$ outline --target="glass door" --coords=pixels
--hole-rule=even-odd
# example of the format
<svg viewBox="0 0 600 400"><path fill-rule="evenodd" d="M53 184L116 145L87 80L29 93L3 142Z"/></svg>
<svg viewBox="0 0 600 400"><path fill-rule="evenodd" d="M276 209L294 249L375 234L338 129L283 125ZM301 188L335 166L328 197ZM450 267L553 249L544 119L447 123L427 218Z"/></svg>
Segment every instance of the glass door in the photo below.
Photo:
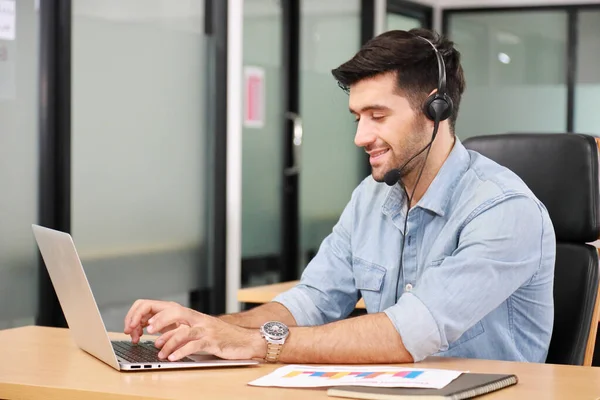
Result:
<svg viewBox="0 0 600 400"><path fill-rule="evenodd" d="M317 251L323 239L330 234L355 188L365 176L364 151L354 145L355 124L348 110L348 96L338 86L330 71L352 57L361 47L361 2L357 0L340 0L324 2L320 0L305 0L301 2L300 93L300 107L304 130L299 181L300 248L298 268L298 276Z"/></svg>
<svg viewBox="0 0 600 400"><path fill-rule="evenodd" d="M364 156L353 144L354 126L348 112L347 96L337 85L330 71L360 48L360 0L334 0L325 2L316 0L244 0L244 87L242 223L242 287L296 279L337 220L352 191L364 176Z"/></svg>
<svg viewBox="0 0 600 400"><path fill-rule="evenodd" d="M284 227L282 193L285 182L284 167L284 144L286 109L284 98L284 84L285 76L283 48L283 16L285 4L277 0L245 0L243 19L243 80L242 180L242 287L279 282L281 278L281 268L283 253L283 237Z"/></svg>

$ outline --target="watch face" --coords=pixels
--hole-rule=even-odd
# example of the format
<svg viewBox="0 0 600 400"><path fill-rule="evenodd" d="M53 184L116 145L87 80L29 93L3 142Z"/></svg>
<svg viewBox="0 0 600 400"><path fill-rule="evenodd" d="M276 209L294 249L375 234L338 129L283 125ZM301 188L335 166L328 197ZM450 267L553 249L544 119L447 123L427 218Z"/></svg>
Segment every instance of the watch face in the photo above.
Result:
<svg viewBox="0 0 600 400"><path fill-rule="evenodd" d="M264 326L263 331L269 336L275 339L283 339L288 335L289 331L287 326L279 322L274 321L272 322L267 322Z"/></svg>

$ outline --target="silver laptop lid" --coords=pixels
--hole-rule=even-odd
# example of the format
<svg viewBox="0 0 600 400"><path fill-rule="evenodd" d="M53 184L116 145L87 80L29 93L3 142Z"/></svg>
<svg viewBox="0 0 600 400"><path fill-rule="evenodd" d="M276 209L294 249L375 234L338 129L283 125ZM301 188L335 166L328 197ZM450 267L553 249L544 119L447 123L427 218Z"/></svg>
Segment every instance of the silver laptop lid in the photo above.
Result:
<svg viewBox="0 0 600 400"><path fill-rule="evenodd" d="M98 308L71 236L66 233L35 225L32 226L35 237L73 338L80 348L96 357L118 370L120 368Z"/></svg>

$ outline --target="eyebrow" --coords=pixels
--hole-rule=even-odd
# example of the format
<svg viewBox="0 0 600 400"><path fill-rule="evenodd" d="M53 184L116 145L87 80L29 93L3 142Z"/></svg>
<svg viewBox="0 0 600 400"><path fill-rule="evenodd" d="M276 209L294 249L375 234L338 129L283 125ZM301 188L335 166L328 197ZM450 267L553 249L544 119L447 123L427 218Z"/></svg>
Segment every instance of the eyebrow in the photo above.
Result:
<svg viewBox="0 0 600 400"><path fill-rule="evenodd" d="M354 114L363 113L369 111L385 111L390 110L390 108L386 106L377 104L372 104L374 105L369 105L364 107L360 109L360 112L357 112L351 108L349 108L349 113Z"/></svg>

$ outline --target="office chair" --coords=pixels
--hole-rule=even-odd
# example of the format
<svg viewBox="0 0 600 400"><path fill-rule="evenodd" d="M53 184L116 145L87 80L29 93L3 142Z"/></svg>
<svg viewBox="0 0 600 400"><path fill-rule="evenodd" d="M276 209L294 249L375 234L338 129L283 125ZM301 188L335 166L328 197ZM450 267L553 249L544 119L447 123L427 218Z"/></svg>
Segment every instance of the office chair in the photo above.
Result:
<svg viewBox="0 0 600 400"><path fill-rule="evenodd" d="M554 297L555 316L552 336L546 363L576 365L591 365L593 356L598 324L598 302L599 272L598 251L594 246L587 244L598 239L600 235L600 221L599 160L598 145L594 137L580 134L511 133L506 134L472 137L465 140L464 146L485 156L510 169L520 177L547 208L555 230L557 243L555 268Z"/></svg>

